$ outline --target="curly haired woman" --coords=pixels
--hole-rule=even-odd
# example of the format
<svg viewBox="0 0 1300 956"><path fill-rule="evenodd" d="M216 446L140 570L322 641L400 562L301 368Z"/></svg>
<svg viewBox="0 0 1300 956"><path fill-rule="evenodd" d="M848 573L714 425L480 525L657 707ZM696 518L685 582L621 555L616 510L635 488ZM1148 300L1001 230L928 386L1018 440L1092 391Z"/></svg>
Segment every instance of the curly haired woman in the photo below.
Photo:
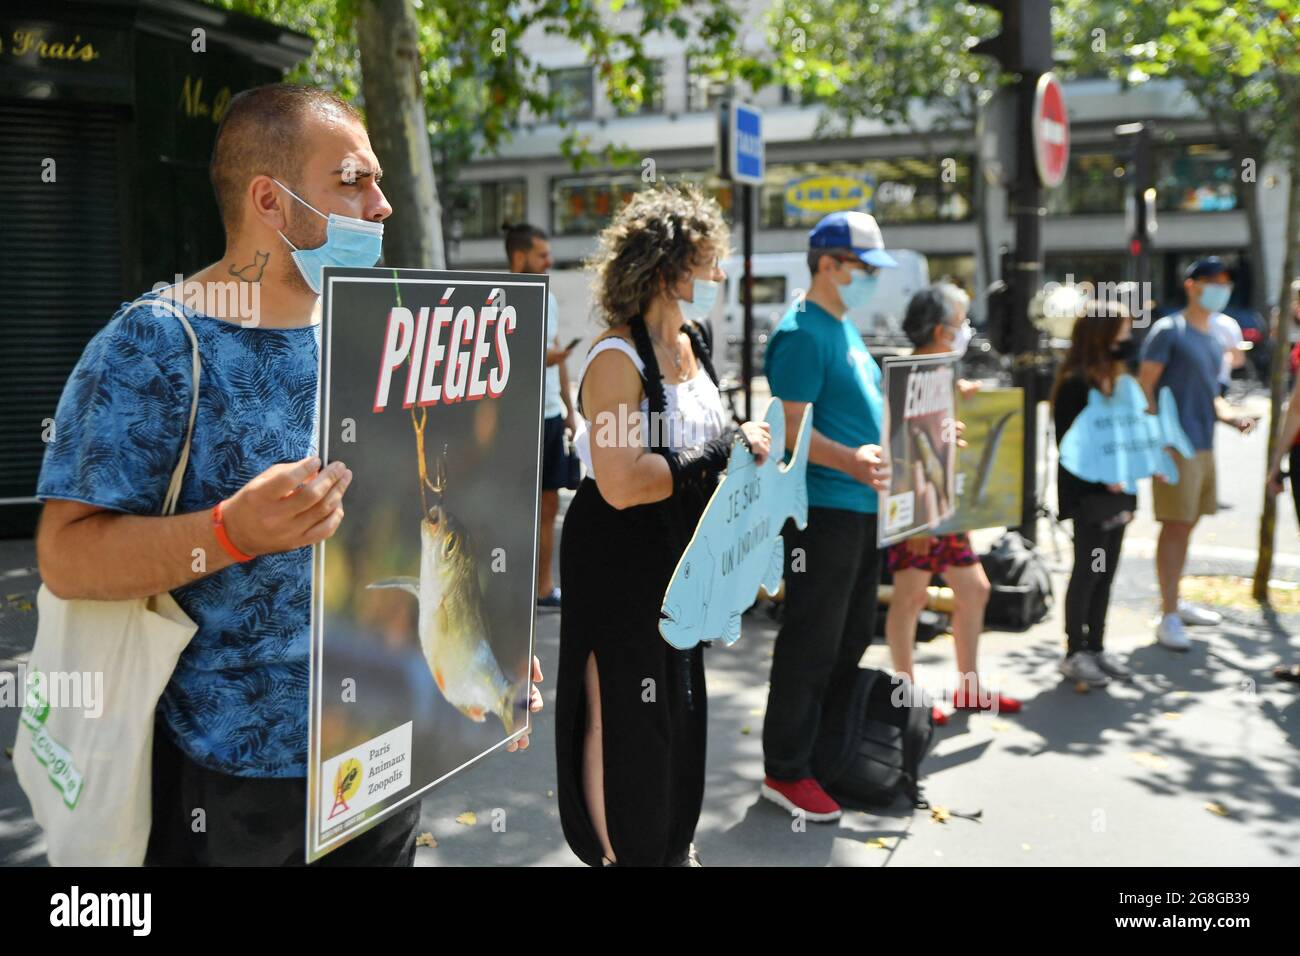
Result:
<svg viewBox="0 0 1300 956"><path fill-rule="evenodd" d="M575 444L588 472L567 511L561 536L561 574L564 585L556 721L559 805L565 837L576 855L589 865L691 865L698 862L691 845L703 798L707 717L702 648L675 650L658 633L660 607L669 579L725 466L734 440L746 442L761 463L770 451L770 430L761 422L729 428L699 321L709 315L724 277L718 262L727 251L728 233L717 204L694 190L652 189L636 195L601 234L598 251L587 266L595 273L598 305L607 329L588 352L579 380L579 434Z"/></svg>

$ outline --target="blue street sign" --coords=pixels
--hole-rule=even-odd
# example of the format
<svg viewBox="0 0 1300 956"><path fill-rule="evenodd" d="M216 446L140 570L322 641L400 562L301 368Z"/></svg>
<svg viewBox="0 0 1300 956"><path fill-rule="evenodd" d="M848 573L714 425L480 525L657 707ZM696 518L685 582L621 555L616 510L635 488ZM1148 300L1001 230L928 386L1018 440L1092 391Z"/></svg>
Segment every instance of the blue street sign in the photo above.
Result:
<svg viewBox="0 0 1300 956"><path fill-rule="evenodd" d="M765 167L761 111L750 105L732 102L728 134L729 154L729 171L733 181L755 185L762 185Z"/></svg>

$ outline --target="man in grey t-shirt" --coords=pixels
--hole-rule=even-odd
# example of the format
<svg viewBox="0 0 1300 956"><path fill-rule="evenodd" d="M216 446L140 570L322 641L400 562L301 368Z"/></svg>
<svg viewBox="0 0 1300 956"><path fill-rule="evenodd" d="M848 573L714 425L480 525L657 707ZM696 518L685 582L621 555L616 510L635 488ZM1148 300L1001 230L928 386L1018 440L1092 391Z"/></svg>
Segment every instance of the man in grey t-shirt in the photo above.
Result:
<svg viewBox="0 0 1300 956"><path fill-rule="evenodd" d="M1216 613L1179 600L1178 593L1191 534L1200 516L1214 514L1217 509L1213 436L1216 422L1224 422L1246 434L1254 426L1254 419L1234 415L1220 395L1219 376L1224 355L1223 346L1211 329L1211 317L1226 306L1232 290L1229 270L1217 256L1197 261L1188 269L1184 283L1188 301L1185 311L1161 319L1153 325L1142 347L1139 379L1154 409L1160 389L1168 387L1177 403L1180 422L1196 452L1189 460L1175 454L1178 470L1178 483L1171 485L1156 478L1153 489L1155 515L1161 526L1157 544L1156 563L1162 598L1162 614L1156 637L1163 646L1186 651L1190 645L1183 624L1217 624L1222 618Z"/></svg>

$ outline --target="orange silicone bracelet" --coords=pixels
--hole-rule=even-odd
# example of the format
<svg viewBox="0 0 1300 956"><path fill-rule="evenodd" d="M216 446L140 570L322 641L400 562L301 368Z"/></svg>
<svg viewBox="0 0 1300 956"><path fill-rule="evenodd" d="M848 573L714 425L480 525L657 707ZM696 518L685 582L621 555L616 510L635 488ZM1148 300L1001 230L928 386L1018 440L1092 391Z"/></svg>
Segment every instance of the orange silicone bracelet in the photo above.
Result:
<svg viewBox="0 0 1300 956"><path fill-rule="evenodd" d="M245 554L236 547L230 539L226 531L223 520L221 510L223 503L219 502L212 510L212 524L215 535L219 543L229 556L237 562L242 563L253 560L253 556Z"/></svg>

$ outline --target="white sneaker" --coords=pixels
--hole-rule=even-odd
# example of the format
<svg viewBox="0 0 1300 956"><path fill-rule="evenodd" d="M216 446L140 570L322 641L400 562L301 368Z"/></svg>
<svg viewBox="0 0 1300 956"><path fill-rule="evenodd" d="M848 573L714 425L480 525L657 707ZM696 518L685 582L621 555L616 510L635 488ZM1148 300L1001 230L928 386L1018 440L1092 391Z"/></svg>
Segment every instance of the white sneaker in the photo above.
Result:
<svg viewBox="0 0 1300 956"><path fill-rule="evenodd" d="M1180 600L1177 607L1178 616L1184 624L1193 625L1213 626L1222 623L1222 616L1217 612Z"/></svg>
<svg viewBox="0 0 1300 956"><path fill-rule="evenodd" d="M1123 680L1128 680L1133 676L1130 669L1110 652L1102 651L1093 656L1101 671L1111 677Z"/></svg>
<svg viewBox="0 0 1300 956"><path fill-rule="evenodd" d="M1180 651L1185 651L1190 648L1191 643L1184 630L1183 623L1178 614L1174 613L1163 614L1157 629L1157 638L1159 643L1169 649Z"/></svg>
<svg viewBox="0 0 1300 956"><path fill-rule="evenodd" d="M1068 655L1058 666L1059 672L1068 679L1085 683L1093 687L1104 687L1110 682L1110 678L1101 670L1093 654L1086 651L1077 651Z"/></svg>

